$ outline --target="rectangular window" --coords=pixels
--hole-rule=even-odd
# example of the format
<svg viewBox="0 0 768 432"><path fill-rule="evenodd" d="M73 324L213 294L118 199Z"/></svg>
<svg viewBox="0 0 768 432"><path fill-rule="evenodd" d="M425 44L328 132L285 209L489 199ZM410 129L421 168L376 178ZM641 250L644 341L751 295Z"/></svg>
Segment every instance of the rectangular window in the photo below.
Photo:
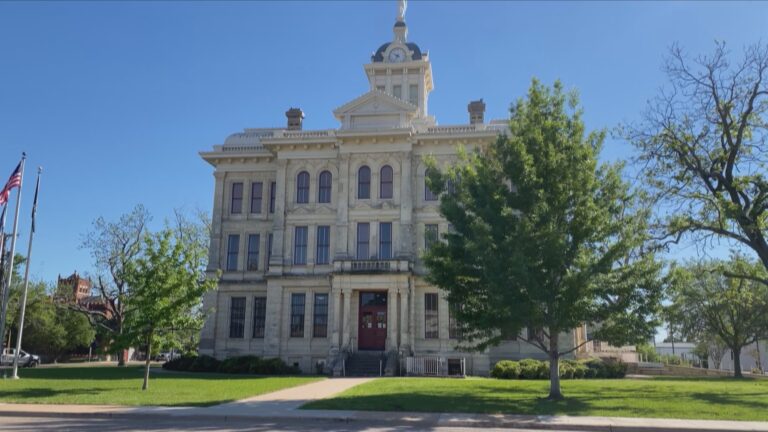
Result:
<svg viewBox="0 0 768 432"><path fill-rule="evenodd" d="M313 331L313 337L318 338L322 338L327 337L328 309L328 294L315 294L314 299L314 308Z"/></svg>
<svg viewBox="0 0 768 432"><path fill-rule="evenodd" d="M380 85L376 87L377 91L384 92L385 92L385 87L386 86Z"/></svg>
<svg viewBox="0 0 768 432"><path fill-rule="evenodd" d="M253 316L253 338L264 338L265 333L266 311L266 297L260 296L262 297L254 297Z"/></svg>
<svg viewBox="0 0 768 432"><path fill-rule="evenodd" d="M439 338L438 313L438 294L434 293L425 293L425 313L424 317L425 327L425 339L435 339Z"/></svg>
<svg viewBox="0 0 768 432"><path fill-rule="evenodd" d="M425 250L428 251L438 240L438 224L425 224Z"/></svg>
<svg viewBox="0 0 768 432"><path fill-rule="evenodd" d="M356 256L358 260L366 260L370 258L369 251L369 240L370 234L369 227L369 223L357 223L357 241Z"/></svg>
<svg viewBox="0 0 768 432"><path fill-rule="evenodd" d="M392 259L392 223L389 222L385 223L379 223L379 259Z"/></svg>
<svg viewBox="0 0 768 432"><path fill-rule="evenodd" d="M243 182L236 182L232 184L231 207L231 214L239 214L242 212L243 190Z"/></svg>
<svg viewBox="0 0 768 432"><path fill-rule="evenodd" d="M305 300L305 294L301 293L295 293L291 295L291 310L290 333L290 337L303 337L304 335Z"/></svg>
<svg viewBox="0 0 768 432"><path fill-rule="evenodd" d="M271 232L268 236L267 250L266 257L265 269L269 269L269 263L271 258L272 252L273 239L273 235Z"/></svg>
<svg viewBox="0 0 768 432"><path fill-rule="evenodd" d="M248 248L246 268L247 271L257 271L258 269L259 256L260 242L260 234L252 234L248 236Z"/></svg>
<svg viewBox="0 0 768 432"><path fill-rule="evenodd" d="M402 89L401 85L394 85L393 88L393 96L399 99L402 97Z"/></svg>
<svg viewBox="0 0 768 432"><path fill-rule="evenodd" d="M329 264L330 233L330 226L317 226L317 237L316 241L317 243L315 260L316 264L321 265Z"/></svg>
<svg viewBox="0 0 768 432"><path fill-rule="evenodd" d="M418 85L416 84L411 84L409 87L409 102L413 105L418 106L419 95L418 94Z"/></svg>
<svg viewBox="0 0 768 432"><path fill-rule="evenodd" d="M449 339L461 339L461 328L456 317L457 309L461 307L457 305L450 305L448 312L449 312Z"/></svg>
<svg viewBox="0 0 768 432"><path fill-rule="evenodd" d="M438 195L433 192L429 187L427 183L425 178L425 201L437 201L438 199Z"/></svg>
<svg viewBox="0 0 768 432"><path fill-rule="evenodd" d="M276 182L271 182L270 185L270 195L269 212L274 214L275 210L275 206L276 186Z"/></svg>
<svg viewBox="0 0 768 432"><path fill-rule="evenodd" d="M308 231L306 226L295 226L294 247L294 265L305 265L307 261L307 237Z"/></svg>
<svg viewBox="0 0 768 432"><path fill-rule="evenodd" d="M262 202L263 186L262 182L253 182L251 190L251 199L250 212L256 214L260 214L262 211Z"/></svg>
<svg viewBox="0 0 768 432"><path fill-rule="evenodd" d="M246 301L245 297L231 297L230 314L230 338L244 338L244 329L245 313Z"/></svg>
<svg viewBox="0 0 768 432"><path fill-rule="evenodd" d="M226 271L236 271L238 268L239 237L237 234L233 234L228 236L227 256L226 265Z"/></svg>

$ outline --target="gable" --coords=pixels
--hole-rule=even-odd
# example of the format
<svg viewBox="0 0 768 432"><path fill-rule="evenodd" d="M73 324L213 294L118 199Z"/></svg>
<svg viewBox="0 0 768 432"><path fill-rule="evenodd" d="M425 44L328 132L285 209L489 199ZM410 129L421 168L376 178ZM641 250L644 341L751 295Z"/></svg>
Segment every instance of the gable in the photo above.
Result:
<svg viewBox="0 0 768 432"><path fill-rule="evenodd" d="M334 110L334 115L342 124L341 129L376 129L399 128L407 127L410 122L418 113L417 107L385 93L374 90L363 95Z"/></svg>

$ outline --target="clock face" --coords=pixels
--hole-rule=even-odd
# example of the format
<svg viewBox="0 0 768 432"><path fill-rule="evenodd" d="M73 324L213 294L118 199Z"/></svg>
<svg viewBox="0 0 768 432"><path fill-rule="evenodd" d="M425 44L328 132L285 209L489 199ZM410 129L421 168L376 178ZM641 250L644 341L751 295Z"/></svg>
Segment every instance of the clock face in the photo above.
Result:
<svg viewBox="0 0 768 432"><path fill-rule="evenodd" d="M389 61L392 62L401 62L405 61L406 54L404 50L401 48L396 48L389 52Z"/></svg>

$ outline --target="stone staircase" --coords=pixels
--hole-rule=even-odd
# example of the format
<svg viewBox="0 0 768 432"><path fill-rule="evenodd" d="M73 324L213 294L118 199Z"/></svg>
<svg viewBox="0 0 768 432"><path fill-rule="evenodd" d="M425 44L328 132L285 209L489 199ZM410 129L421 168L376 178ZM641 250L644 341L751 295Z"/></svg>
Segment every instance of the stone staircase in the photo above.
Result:
<svg viewBox="0 0 768 432"><path fill-rule="evenodd" d="M387 361L386 357L382 351L358 351L349 355L346 361L346 376L351 377L361 377L378 376L383 373L386 366Z"/></svg>

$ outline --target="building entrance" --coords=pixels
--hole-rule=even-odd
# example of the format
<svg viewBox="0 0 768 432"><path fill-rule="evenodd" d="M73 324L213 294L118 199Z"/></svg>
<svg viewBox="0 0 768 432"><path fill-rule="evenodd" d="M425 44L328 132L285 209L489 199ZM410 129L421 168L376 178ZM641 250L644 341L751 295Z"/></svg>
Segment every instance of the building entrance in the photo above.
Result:
<svg viewBox="0 0 768 432"><path fill-rule="evenodd" d="M358 350L371 350L382 351L385 349L387 328L387 292L360 292L359 318L358 339Z"/></svg>

